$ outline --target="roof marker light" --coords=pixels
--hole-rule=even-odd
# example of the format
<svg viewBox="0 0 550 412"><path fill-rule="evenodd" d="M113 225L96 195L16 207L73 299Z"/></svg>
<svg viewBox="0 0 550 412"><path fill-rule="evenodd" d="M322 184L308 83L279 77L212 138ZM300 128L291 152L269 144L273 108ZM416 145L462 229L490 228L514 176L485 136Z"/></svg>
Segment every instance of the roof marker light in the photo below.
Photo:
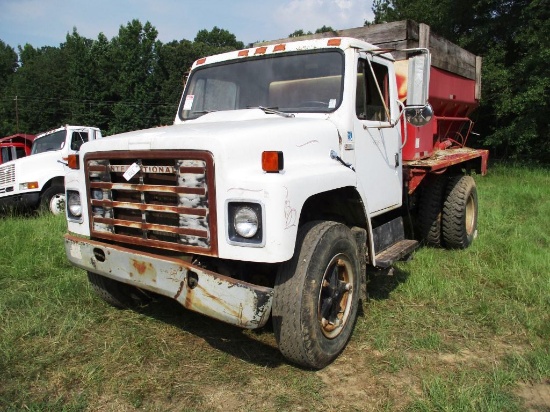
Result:
<svg viewBox="0 0 550 412"><path fill-rule="evenodd" d="M263 46L264 47L258 47L255 52L254 54L256 55L261 54L265 54L267 50L267 47Z"/></svg>
<svg viewBox="0 0 550 412"><path fill-rule="evenodd" d="M327 45L330 46L340 46L341 44L341 38L332 38L327 41Z"/></svg>
<svg viewBox="0 0 550 412"><path fill-rule="evenodd" d="M238 57L245 57L249 55L249 50L242 50L238 52Z"/></svg>
<svg viewBox="0 0 550 412"><path fill-rule="evenodd" d="M198 59L196 62L197 65L200 65L205 63L206 61L206 57L205 57Z"/></svg>
<svg viewBox="0 0 550 412"><path fill-rule="evenodd" d="M275 45L273 50L274 52L285 51L286 49L286 45L284 44L277 44L279 45Z"/></svg>

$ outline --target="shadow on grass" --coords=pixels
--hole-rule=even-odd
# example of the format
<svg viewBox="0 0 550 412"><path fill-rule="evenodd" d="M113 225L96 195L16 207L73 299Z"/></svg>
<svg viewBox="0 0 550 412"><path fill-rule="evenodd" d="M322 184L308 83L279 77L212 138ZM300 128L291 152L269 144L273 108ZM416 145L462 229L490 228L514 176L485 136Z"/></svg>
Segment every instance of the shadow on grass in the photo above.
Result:
<svg viewBox="0 0 550 412"><path fill-rule="evenodd" d="M367 298L373 300L385 300L389 299L391 292L395 290L400 284L405 283L410 275L408 271L395 267L390 269L371 271L367 271Z"/></svg>
<svg viewBox="0 0 550 412"><path fill-rule="evenodd" d="M264 367L273 368L289 363L282 355L276 346L273 334L273 328L271 318L263 328L248 331L188 310L183 307L176 301L162 296L155 296L151 303L139 309L140 313L176 327L201 338L213 348L249 363ZM368 299L379 300L389 299L391 292L408 279L409 273L399 268L394 268L389 271L371 271L367 273L368 284L367 289ZM362 316L362 310L360 306L358 316ZM273 342L268 344L263 340Z"/></svg>
<svg viewBox="0 0 550 412"><path fill-rule="evenodd" d="M266 338L274 341L272 336L273 332L271 318L263 328L248 331L191 311L186 309L176 301L162 296L154 296L154 300L149 304L139 309L139 313L146 315L200 337L213 348L249 363L264 367L273 368L288 363L279 351L277 347L261 341Z"/></svg>
<svg viewBox="0 0 550 412"><path fill-rule="evenodd" d="M4 207L0 207L0 219L7 219L30 218L37 218L41 216L41 214L34 210L27 208L18 208Z"/></svg>

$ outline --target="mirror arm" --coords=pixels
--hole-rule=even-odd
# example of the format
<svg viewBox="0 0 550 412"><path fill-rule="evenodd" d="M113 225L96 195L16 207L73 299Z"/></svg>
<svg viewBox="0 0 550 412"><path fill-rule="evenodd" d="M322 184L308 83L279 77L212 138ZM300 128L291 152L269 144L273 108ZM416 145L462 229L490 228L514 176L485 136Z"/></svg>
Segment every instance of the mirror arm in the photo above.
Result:
<svg viewBox="0 0 550 412"><path fill-rule="evenodd" d="M396 125L402 117L404 117L405 112L406 108L403 102L401 102L398 98L397 102L401 110L399 115L396 121ZM401 145L401 149L403 149L407 142L408 138L408 126L405 118L405 123L403 126L404 131L404 135L403 144ZM398 131L399 133L399 129L398 127Z"/></svg>
<svg viewBox="0 0 550 412"><path fill-rule="evenodd" d="M387 118L388 119L391 121L390 113L386 103L382 92L378 83L378 81L374 81L375 84L384 108ZM377 79L373 68L370 59L366 59L367 62L369 66L373 79Z"/></svg>

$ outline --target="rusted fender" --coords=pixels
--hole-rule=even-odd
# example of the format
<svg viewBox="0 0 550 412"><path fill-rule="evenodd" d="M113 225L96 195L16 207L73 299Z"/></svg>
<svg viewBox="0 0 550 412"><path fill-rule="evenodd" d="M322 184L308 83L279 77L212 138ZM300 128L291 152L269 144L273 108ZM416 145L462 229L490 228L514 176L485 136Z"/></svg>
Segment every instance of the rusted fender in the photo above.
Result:
<svg viewBox="0 0 550 412"><path fill-rule="evenodd" d="M186 308L233 325L249 329L259 328L266 324L271 310L274 289L244 282L195 266L183 260L143 252L139 252L126 248L81 238L67 234L65 238L66 255L75 266L125 283L175 299Z"/></svg>

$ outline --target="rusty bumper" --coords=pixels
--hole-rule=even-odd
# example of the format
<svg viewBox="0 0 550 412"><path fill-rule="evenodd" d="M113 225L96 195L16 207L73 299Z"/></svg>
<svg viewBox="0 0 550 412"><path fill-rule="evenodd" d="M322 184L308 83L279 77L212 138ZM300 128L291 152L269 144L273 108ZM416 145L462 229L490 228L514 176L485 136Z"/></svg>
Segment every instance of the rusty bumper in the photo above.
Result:
<svg viewBox="0 0 550 412"><path fill-rule="evenodd" d="M65 238L66 255L75 266L125 283L175 299L188 309L239 327L250 329L262 327L266 322L271 311L273 289L244 282L195 266L183 260L136 251L126 248L81 238L67 234Z"/></svg>

